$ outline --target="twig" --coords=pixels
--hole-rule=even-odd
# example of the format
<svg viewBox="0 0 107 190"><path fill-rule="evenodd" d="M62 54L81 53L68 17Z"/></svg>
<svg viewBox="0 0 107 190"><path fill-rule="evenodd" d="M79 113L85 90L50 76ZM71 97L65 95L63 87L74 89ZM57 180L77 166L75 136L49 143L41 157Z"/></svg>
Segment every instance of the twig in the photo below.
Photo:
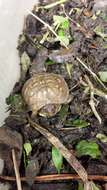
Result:
<svg viewBox="0 0 107 190"><path fill-rule="evenodd" d="M98 120L101 125L101 118L98 113L95 107L94 96L94 89L92 84L88 77L88 76L85 75L85 77L87 81L90 88L90 98L89 105L90 105L93 112L95 116Z"/></svg>
<svg viewBox="0 0 107 190"><path fill-rule="evenodd" d="M101 118L98 113L95 107L94 96L94 89L93 85L87 75L85 75L85 78L87 82L90 89L90 99L89 104L95 116L98 120L101 125L102 120L101 119Z"/></svg>
<svg viewBox="0 0 107 190"><path fill-rule="evenodd" d="M80 58L76 57L76 60L83 65L83 66L93 77L95 79L102 85L105 90L107 90L107 88L106 87L96 74L89 68L87 68L89 67L85 65L85 64Z"/></svg>
<svg viewBox="0 0 107 190"><path fill-rule="evenodd" d="M72 23L76 26L79 30L80 31L88 38L93 35L90 33L92 32L86 31L88 30L84 28L86 27L84 27L74 20L67 14L63 3L62 5L63 11L65 15L71 22Z"/></svg>
<svg viewBox="0 0 107 190"><path fill-rule="evenodd" d="M62 4L63 11L66 17L74 24L78 27L81 28L79 27L83 27L81 25L74 20L66 13L64 5Z"/></svg>
<svg viewBox="0 0 107 190"><path fill-rule="evenodd" d="M95 116L98 120L101 125L102 120L95 107L94 96L94 94L92 90L90 93L90 99L89 104Z"/></svg>
<svg viewBox="0 0 107 190"><path fill-rule="evenodd" d="M15 154L15 150L13 148L12 151L12 156L14 167L16 178L17 186L18 190L22 190L21 183L21 181L18 167Z"/></svg>
<svg viewBox="0 0 107 190"><path fill-rule="evenodd" d="M48 175L36 176L35 178L35 182L42 182L40 183L53 181L66 180L77 180L81 179L80 176L79 176L75 174L50 174L52 175ZM107 176L99 175L88 175L88 179L91 180L103 181L107 181ZM16 179L16 178L12 176L13 177L7 176L0 176L0 179L8 181L15 181ZM27 177L21 177L21 179L20 177L21 181L27 181Z"/></svg>
<svg viewBox="0 0 107 190"><path fill-rule="evenodd" d="M96 88L94 88L94 94L101 97L105 98L107 101L107 94L100 90Z"/></svg>
<svg viewBox="0 0 107 190"><path fill-rule="evenodd" d="M58 40L68 49L69 49L63 41L64 40L61 40L57 34L49 24L45 22L40 18L36 15L32 13L32 12L28 10L29 14L33 16L34 17L46 27L55 35L55 38L56 36Z"/></svg>
<svg viewBox="0 0 107 190"><path fill-rule="evenodd" d="M69 0L59 0L55 2L42 7L45 9L48 9L56 6L63 3L67 2Z"/></svg>
<svg viewBox="0 0 107 190"><path fill-rule="evenodd" d="M31 126L41 133L46 138L58 149L63 156L74 169L78 174L82 180L83 180L84 184L88 183L88 178L87 173L86 171L76 158L71 152L72 151L70 151L61 143L59 139L49 132L48 130L32 121L28 116L28 118L29 122Z"/></svg>
<svg viewBox="0 0 107 190"><path fill-rule="evenodd" d="M97 89L99 88L95 88L93 85L94 96L95 95L105 98L107 101L107 93L103 92L104 91ZM81 84L88 90L86 91L88 94L89 89L90 89L88 85L85 81L82 80L82 78L80 78L80 84ZM91 81L90 80L90 82L91 82Z"/></svg>

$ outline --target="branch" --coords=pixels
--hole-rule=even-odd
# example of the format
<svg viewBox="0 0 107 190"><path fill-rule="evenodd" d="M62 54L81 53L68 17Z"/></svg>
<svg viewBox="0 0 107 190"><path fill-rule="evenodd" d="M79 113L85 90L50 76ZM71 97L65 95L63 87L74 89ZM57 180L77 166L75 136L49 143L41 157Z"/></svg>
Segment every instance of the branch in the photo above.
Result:
<svg viewBox="0 0 107 190"><path fill-rule="evenodd" d="M17 187L18 190L22 190L21 183L21 181L18 167L15 154L15 150L13 148L12 151L12 156L14 167L16 177Z"/></svg>
<svg viewBox="0 0 107 190"><path fill-rule="evenodd" d="M69 174L52 174L48 175L36 176L35 178L35 182L42 182L40 183L51 181L67 180L79 180L81 179L80 176L79 176L75 174L71 174L67 173ZM88 175L88 179L90 180L101 181L107 181L107 176L99 175ZM12 177L8 176L0 176L0 179L7 181L15 181L16 179L16 177L10 176ZM21 179L20 177L21 181L27 181L27 177L21 177Z"/></svg>
<svg viewBox="0 0 107 190"><path fill-rule="evenodd" d="M85 65L85 64L80 58L76 57L76 60L80 63L82 64L80 65L84 65L83 66L93 77L95 79L101 84L103 88L107 91L107 88L99 78L90 68L87 67L89 66Z"/></svg>

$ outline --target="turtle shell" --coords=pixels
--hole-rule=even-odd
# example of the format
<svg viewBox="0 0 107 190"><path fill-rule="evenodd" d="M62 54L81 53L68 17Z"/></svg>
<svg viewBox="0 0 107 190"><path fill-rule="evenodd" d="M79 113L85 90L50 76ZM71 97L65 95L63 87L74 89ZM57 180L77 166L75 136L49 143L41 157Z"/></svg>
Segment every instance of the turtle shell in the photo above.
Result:
<svg viewBox="0 0 107 190"><path fill-rule="evenodd" d="M36 74L25 83L22 90L22 94L24 99L26 103L29 107L33 114L37 114L38 111L43 107L47 105L60 105L68 102L69 96L69 91L67 83L65 81L61 75L50 73L38 73L40 74ZM53 114L54 116L54 113Z"/></svg>

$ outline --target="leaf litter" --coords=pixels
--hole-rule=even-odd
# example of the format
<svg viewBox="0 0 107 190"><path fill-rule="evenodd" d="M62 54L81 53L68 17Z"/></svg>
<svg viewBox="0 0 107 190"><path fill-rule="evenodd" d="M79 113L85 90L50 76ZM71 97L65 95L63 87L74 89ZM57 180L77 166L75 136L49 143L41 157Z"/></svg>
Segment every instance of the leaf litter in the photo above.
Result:
<svg viewBox="0 0 107 190"><path fill-rule="evenodd" d="M88 182L88 171L91 175L95 174L100 175L100 170L103 171L103 176L107 174L105 170L107 162L107 128L107 80L107 62L106 33L107 29L106 22L106 8L98 10L98 6L91 1L77 1L62 0L58 1L44 1L39 3L39 5L34 7L32 11L28 10L29 14L26 18L24 30L19 37L18 48L20 59L21 75L20 79L15 85L13 90L10 95L6 100L10 113L5 122L5 128L1 126L1 130L10 130L11 132L7 134L7 139L5 139L5 134L4 132L0 141L1 157L5 160L6 164L4 170L5 175L15 176L11 158L6 156L6 155L11 153L11 148L16 148L18 156L17 160L21 176L26 176L29 187L31 189L36 187L41 188L45 188L44 184L34 184L35 177L39 175L55 174L59 173L64 174L75 174L75 170L84 183L84 188L80 184L78 188L78 180L72 182L74 189L102 189L104 182L101 182L96 185L92 182ZM38 115L31 119L31 112L23 100L21 93L23 85L26 81L36 73L40 73L45 72L60 74L66 81L69 87L70 93L72 97L72 101L66 105L62 105L61 111L51 118L44 118ZM56 189L60 188L63 189L64 185L70 182L62 182L62 186L56 182ZM14 138L10 141L10 135L14 132L18 134L19 138L14 136ZM9 144L7 146L7 141L10 142L12 141L13 145ZM71 186L66 188L67 189L73 188ZM7 147L5 152L3 147ZM23 138L23 144L20 139ZM95 171L94 164L96 167L96 174ZM51 185L54 187L55 183Z"/></svg>

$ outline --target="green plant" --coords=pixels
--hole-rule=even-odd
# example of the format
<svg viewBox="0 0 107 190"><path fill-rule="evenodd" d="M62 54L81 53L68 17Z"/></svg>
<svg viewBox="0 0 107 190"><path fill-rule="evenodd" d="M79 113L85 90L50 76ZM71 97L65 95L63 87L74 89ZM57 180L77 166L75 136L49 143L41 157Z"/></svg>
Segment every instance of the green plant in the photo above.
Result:
<svg viewBox="0 0 107 190"><path fill-rule="evenodd" d="M101 152L100 152L98 144L97 144L94 142L89 142L85 140L82 140L77 144L75 149L76 149L77 156L82 157L80 156L88 155L95 159L97 159L101 154Z"/></svg>
<svg viewBox="0 0 107 190"><path fill-rule="evenodd" d="M82 128L86 127L90 125L90 123L84 120L80 119L74 119L76 120L73 120L69 121L71 120L66 121L65 125L68 126L76 127L81 128Z"/></svg>
<svg viewBox="0 0 107 190"><path fill-rule="evenodd" d="M56 168L58 173L60 173L61 167L62 169L63 161L63 157L58 149L56 149L53 145L52 150L52 159L54 164Z"/></svg>
<svg viewBox="0 0 107 190"><path fill-rule="evenodd" d="M25 167L27 167L29 161L28 157L32 150L32 146L31 143L24 143L23 147L23 151L24 163Z"/></svg>
<svg viewBox="0 0 107 190"><path fill-rule="evenodd" d="M55 39L58 40L60 39L60 43L62 41L67 47L69 44L70 38L71 38L69 34L69 21L67 17L60 16L58 15L54 15L53 18L54 23L53 23L56 33L57 31L58 38ZM62 42L61 45L63 45Z"/></svg>
<svg viewBox="0 0 107 190"><path fill-rule="evenodd" d="M107 82L107 71L99 71L99 73L98 73L100 78L103 82Z"/></svg>

